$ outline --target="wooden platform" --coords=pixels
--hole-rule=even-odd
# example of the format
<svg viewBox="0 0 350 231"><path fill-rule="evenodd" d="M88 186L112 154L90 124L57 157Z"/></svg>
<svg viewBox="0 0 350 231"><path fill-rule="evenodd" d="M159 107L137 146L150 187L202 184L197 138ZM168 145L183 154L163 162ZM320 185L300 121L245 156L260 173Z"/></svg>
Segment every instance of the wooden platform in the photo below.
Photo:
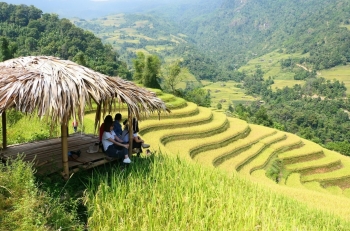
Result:
<svg viewBox="0 0 350 231"><path fill-rule="evenodd" d="M33 161L38 174L47 175L56 172L62 172L62 153L61 138L55 138L51 139L22 144L8 146L7 148L0 153L0 157L5 160L9 158L16 158L18 154L25 154L24 161ZM115 160L107 156L99 150L97 153L88 153L89 146L95 145L95 143L99 141L97 136L76 133L68 137L68 151L74 151L81 150L81 155L78 160L85 163L69 161L69 165L70 173L78 171L80 169L89 169Z"/></svg>

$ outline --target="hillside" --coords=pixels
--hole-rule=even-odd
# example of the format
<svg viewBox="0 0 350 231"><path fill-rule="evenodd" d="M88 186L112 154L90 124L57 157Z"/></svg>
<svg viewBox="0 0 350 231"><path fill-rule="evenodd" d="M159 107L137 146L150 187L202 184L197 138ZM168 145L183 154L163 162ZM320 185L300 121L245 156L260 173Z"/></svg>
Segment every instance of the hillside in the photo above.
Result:
<svg viewBox="0 0 350 231"><path fill-rule="evenodd" d="M350 158L333 151L328 150L315 143L292 134L259 125L251 124L236 118L230 118L221 112L217 112L196 105L154 89L158 96L164 100L172 111L169 115L162 115L160 120L155 116L140 122L140 133L144 140L150 143L153 151L165 153L171 156L177 156L188 161L198 163L205 166L221 169L231 175L237 172L244 177L270 188L271 190L285 194L311 206L346 217L350 215ZM86 121L93 120L93 115L87 116ZM122 113L126 116L126 112Z"/></svg>
<svg viewBox="0 0 350 231"><path fill-rule="evenodd" d="M346 217L350 215L350 186L349 182L350 176L350 158L328 150L314 143L292 134L261 126L248 123L239 119L226 117L223 113L212 111L187 102L179 103L179 99L170 96L157 91L158 96L163 98L172 109L172 113L162 116L160 121L156 118L148 119L140 123L142 137L151 144L153 150L159 150L170 155L179 157L205 165L221 169L231 174L236 172L270 188L275 191L281 192L313 207L318 208Z"/></svg>
<svg viewBox="0 0 350 231"><path fill-rule="evenodd" d="M268 53L275 49L286 48L288 53L300 52L310 54L307 64L316 70L330 67L350 61L348 54L349 32L345 27L349 22L349 1L310 0L306 1L277 1L269 0L263 1L247 0L243 1L238 0L223 2L219 9L205 17L198 17L186 22L182 21L178 24L181 29L194 40L200 50L212 56L228 70L238 67L255 57Z"/></svg>
<svg viewBox="0 0 350 231"><path fill-rule="evenodd" d="M136 52L141 51L147 54L154 54L155 53L166 59L172 59L181 58L177 54L173 54L173 50L179 45L186 46L190 40L186 35L181 33L175 26L162 18L155 15L139 14L116 14L90 20L75 18L70 20L77 26L83 28L92 32L102 39L104 43L111 44L115 50L117 50L123 59L128 60L131 66L131 59L136 57Z"/></svg>
<svg viewBox="0 0 350 231"><path fill-rule="evenodd" d="M52 14L45 14L39 9L32 6L8 4L4 2L0 2L0 36L1 42L0 57L0 61L20 56L41 55L54 56L71 60L105 74L112 76L119 76L130 79L131 75L124 61L119 60L116 52L112 50L110 46L103 44L100 39L90 32L74 26L68 19L59 19L58 15Z"/></svg>

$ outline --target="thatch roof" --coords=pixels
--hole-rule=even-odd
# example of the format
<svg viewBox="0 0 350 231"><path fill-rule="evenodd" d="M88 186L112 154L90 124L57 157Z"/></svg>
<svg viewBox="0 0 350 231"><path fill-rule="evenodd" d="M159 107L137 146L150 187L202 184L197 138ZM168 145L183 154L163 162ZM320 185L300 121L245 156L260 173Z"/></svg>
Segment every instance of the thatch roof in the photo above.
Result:
<svg viewBox="0 0 350 231"><path fill-rule="evenodd" d="M94 101L100 106L103 112L110 111L115 103L127 103L131 113L138 118L149 115L150 113L163 111L167 110L164 102L156 97L155 93L149 91L119 77L109 77L68 60L62 60L56 57L38 56L16 58L0 63L0 113L2 113L7 109L14 107L19 111L26 113L37 113L40 118L47 116L55 123L67 124L68 120L73 116L77 116L79 119L83 119L85 106L90 105Z"/></svg>

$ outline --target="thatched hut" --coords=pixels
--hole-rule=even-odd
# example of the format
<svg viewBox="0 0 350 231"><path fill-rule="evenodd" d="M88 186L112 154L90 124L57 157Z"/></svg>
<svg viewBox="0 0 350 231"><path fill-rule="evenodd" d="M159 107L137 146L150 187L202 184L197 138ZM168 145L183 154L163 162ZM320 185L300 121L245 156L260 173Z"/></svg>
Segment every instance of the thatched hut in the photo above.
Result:
<svg viewBox="0 0 350 231"><path fill-rule="evenodd" d="M88 68L67 60L62 60L56 57L38 56L16 58L0 63L0 114L2 115L3 129L3 148L6 148L6 109L13 108L27 114L36 114L41 118L46 117L51 119L52 124L61 125L62 150L63 168L65 176L69 173L68 166L67 145L68 121L72 118L76 118L83 123L84 111L86 105L91 105L94 101L98 106L96 113L95 128L97 127L102 114L110 112L115 108L117 104L127 104L129 114L130 130L132 126L131 121L132 117L141 118L146 117L150 114L156 112L167 111L165 103L161 100L152 92L137 86L133 83L122 79L118 77L110 77L92 70Z"/></svg>

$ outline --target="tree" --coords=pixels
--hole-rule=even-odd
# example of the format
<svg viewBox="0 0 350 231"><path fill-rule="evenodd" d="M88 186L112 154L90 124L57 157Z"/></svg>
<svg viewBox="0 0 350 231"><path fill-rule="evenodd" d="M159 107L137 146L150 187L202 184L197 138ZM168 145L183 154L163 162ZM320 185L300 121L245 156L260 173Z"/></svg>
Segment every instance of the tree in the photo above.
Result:
<svg viewBox="0 0 350 231"><path fill-rule="evenodd" d="M175 62L165 67L163 73L163 79L165 83L165 87L168 89L170 89L172 93L175 93L176 88L175 90L176 85L182 81L183 79L184 78L180 75L179 75L181 71L180 62L178 61Z"/></svg>
<svg viewBox="0 0 350 231"><path fill-rule="evenodd" d="M9 46L9 42L6 37L0 37L0 61L4 61L12 58L11 50Z"/></svg>
<svg viewBox="0 0 350 231"><path fill-rule="evenodd" d="M87 65L84 53L80 51L81 52L79 52L74 56L73 61L80 65L87 66Z"/></svg>
<svg viewBox="0 0 350 231"><path fill-rule="evenodd" d="M134 59L132 60L134 69L134 73L133 78L134 80L142 83L143 78L143 74L145 66L145 56L143 52L138 52L137 55L136 59Z"/></svg>
<svg viewBox="0 0 350 231"><path fill-rule="evenodd" d="M159 57L155 55L151 55L146 58L145 68L143 76L143 83L145 87L156 88L161 89L161 88L157 80L158 77L160 72L161 64Z"/></svg>

